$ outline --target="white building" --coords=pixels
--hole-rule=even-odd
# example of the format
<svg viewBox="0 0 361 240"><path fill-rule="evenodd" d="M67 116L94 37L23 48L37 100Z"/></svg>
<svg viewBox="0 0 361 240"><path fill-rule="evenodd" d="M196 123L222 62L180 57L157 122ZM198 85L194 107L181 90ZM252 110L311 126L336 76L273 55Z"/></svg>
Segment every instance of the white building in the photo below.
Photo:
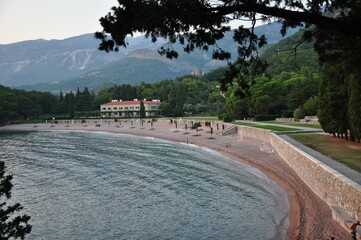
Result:
<svg viewBox="0 0 361 240"><path fill-rule="evenodd" d="M141 100L135 99L133 101L111 100L113 101L100 105L101 115L103 117L140 117L140 112ZM156 100L148 101L144 98L143 102L145 110L145 116L151 116L160 115L160 104L161 104L160 100Z"/></svg>

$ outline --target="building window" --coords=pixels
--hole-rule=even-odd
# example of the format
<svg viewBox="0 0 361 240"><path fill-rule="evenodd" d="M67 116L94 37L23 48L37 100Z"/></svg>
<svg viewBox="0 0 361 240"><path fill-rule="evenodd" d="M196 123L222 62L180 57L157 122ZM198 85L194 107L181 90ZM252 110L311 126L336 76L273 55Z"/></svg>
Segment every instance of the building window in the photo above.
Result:
<svg viewBox="0 0 361 240"><path fill-rule="evenodd" d="M106 110L106 107L103 107L102 110Z"/></svg>
<svg viewBox="0 0 361 240"><path fill-rule="evenodd" d="M108 107L108 110L111 110L111 107Z"/></svg>
<svg viewBox="0 0 361 240"><path fill-rule="evenodd" d="M124 107L125 110L128 110L128 107Z"/></svg>
<svg viewBox="0 0 361 240"><path fill-rule="evenodd" d="M117 110L117 107L113 107L113 110Z"/></svg>

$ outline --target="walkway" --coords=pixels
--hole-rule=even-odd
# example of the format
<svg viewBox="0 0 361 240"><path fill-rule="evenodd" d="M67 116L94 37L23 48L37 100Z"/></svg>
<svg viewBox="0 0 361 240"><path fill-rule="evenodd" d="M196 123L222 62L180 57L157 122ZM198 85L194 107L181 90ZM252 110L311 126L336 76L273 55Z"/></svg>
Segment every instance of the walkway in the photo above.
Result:
<svg viewBox="0 0 361 240"><path fill-rule="evenodd" d="M358 172L334 160L333 159L322 154L300 143L288 136L288 134L293 134L316 133L324 133L322 129L309 128L305 127L297 126L290 126L282 124L272 123L266 123L249 121L245 121L256 125L270 125L274 126L287 127L295 128L298 130L292 131L273 132L281 138L303 151L305 152L326 165L337 171L341 174L353 181L361 186L361 173Z"/></svg>

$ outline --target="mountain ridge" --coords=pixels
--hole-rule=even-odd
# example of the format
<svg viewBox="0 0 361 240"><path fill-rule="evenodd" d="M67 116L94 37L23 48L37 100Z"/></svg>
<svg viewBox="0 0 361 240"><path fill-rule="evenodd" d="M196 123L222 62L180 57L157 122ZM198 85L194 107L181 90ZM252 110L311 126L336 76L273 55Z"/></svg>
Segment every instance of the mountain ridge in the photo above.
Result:
<svg viewBox="0 0 361 240"><path fill-rule="evenodd" d="M129 45L125 48L120 48L118 52L108 53L96 50L100 42L91 34L84 34L62 40L48 40L38 39L3 45L0 45L0 84L7 86L23 88L29 90L38 90L63 91L74 90L74 83L81 83L78 87L82 87L90 85L97 89L101 88L102 83L106 85L123 83L136 84L140 81L149 82L165 79L173 79L182 75L190 74L193 69L197 68L206 72L218 67L227 65L226 61L213 60L210 52L195 51L190 54L184 53L180 44L173 47L179 51L179 59L171 60L159 55L157 50L167 42L161 39L154 43L142 36L128 39ZM280 29L281 23L273 23L259 26L255 29L258 34L264 33L268 39L269 45L276 43L281 39ZM233 61L237 55L237 45L233 40L231 31L218 44L227 51L231 51ZM131 70L130 64L135 64L137 71ZM287 34L291 35L298 30L294 29ZM114 65L124 71L117 70ZM152 67L146 71L145 67ZM98 84L92 82L98 80ZM145 61L142 65L140 61Z"/></svg>

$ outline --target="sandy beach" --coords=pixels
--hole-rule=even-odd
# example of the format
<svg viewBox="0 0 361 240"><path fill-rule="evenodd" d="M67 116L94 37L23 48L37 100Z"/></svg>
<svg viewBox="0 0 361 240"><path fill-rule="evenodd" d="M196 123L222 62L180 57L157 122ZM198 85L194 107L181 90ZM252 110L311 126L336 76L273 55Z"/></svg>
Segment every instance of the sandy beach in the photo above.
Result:
<svg viewBox="0 0 361 240"><path fill-rule="evenodd" d="M297 239L331 239L333 236L336 240L343 239L350 239L350 233L341 227L337 222L332 219L331 211L327 204L314 194L298 176L277 153L272 153L266 150L267 146L260 147L263 142L253 139L235 135L227 136L222 136L218 134L221 130L215 130L211 136L210 127L202 126L197 130L185 129L185 121L178 121L177 125L168 121L157 121L153 123L147 122L132 121L131 120L119 122L106 122L98 123L98 127L93 123L71 124L73 123L43 124L32 125L34 124L11 125L0 128L0 131L46 131L69 130L98 131L129 134L140 136L152 137L177 142L187 143L209 148L237 161L240 161L258 169L274 181L287 192L290 209L290 223L286 235L286 239L292 240Z"/></svg>

